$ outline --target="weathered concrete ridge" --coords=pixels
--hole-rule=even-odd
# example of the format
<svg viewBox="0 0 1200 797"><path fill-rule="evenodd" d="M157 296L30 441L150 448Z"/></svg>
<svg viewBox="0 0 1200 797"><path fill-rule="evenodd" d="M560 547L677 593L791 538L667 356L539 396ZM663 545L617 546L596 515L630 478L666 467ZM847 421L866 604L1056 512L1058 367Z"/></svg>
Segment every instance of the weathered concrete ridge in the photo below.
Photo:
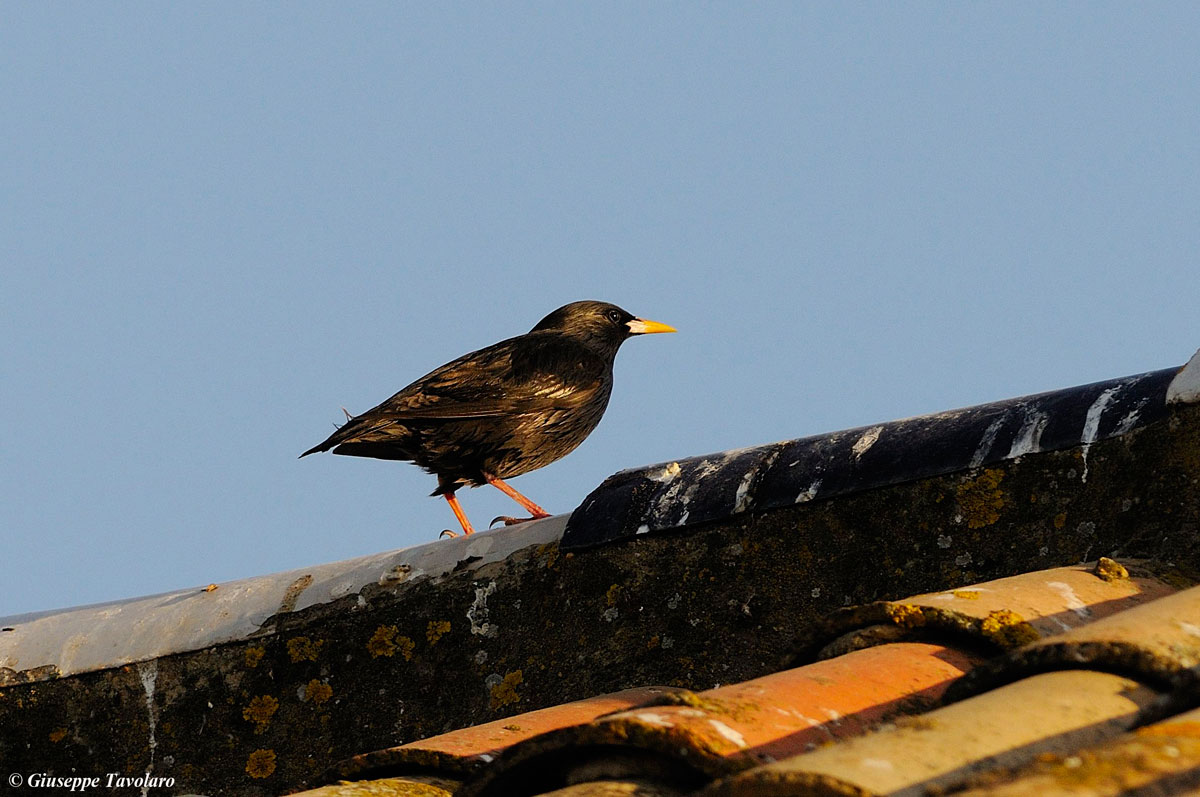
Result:
<svg viewBox="0 0 1200 797"><path fill-rule="evenodd" d="M559 540L566 517L525 524L506 533L485 533L425 544L406 549L221 584L215 589L201 587L101 604L0 618L0 686L53 678L135 663L271 633L276 618L359 593L368 585L397 585L410 581L439 579L458 568L501 561L520 548Z"/></svg>

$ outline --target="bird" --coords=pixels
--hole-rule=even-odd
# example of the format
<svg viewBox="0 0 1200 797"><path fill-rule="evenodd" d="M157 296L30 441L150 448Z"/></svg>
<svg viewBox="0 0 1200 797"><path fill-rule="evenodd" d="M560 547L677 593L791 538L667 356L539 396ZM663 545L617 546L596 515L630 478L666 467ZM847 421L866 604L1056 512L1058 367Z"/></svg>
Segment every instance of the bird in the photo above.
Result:
<svg viewBox="0 0 1200 797"><path fill-rule="evenodd" d="M548 517L549 513L504 481L545 466L569 454L596 428L607 408L613 385L613 364L621 343L635 335L676 332L670 325L637 317L612 303L588 300L563 305L546 316L528 332L458 357L413 382L371 410L352 417L325 440L301 454L300 458L319 452L411 462L438 478L437 488L431 496L444 496L466 536L475 533L455 494L462 487L492 484L532 514L530 518L497 517L507 525Z"/></svg>

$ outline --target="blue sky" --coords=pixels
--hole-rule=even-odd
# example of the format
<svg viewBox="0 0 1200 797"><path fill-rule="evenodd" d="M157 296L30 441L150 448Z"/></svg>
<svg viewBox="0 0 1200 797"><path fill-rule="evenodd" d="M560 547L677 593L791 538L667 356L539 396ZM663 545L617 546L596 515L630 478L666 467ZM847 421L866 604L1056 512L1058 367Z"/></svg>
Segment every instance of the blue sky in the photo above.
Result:
<svg viewBox="0 0 1200 797"><path fill-rule="evenodd" d="M428 542L455 523L429 476L408 464L297 454L326 437L345 408L361 413L445 360L527 330L551 309L578 298L602 299L679 328L679 334L632 339L617 358L615 394L602 424L575 454L513 483L552 512L568 512L607 475L626 467L833 430L1182 364L1200 345L1196 308L1200 269L1200 6L1188 3L835 4L562 3L6 4L0 14L0 359L5 443L0 454L0 615L108 600L262 574ZM459 493L476 526L517 507L488 487Z"/></svg>

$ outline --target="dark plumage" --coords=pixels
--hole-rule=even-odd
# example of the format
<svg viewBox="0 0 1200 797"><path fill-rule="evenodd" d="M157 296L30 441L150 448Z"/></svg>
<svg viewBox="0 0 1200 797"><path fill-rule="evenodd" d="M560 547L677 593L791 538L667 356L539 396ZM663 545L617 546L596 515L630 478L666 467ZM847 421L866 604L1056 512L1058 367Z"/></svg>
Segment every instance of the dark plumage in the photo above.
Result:
<svg viewBox="0 0 1200 797"><path fill-rule="evenodd" d="M538 518L548 514L502 481L548 465L575 449L598 424L606 408L612 388L614 359L621 344L631 335L675 331L667 325L637 318L613 304L582 300L562 307L543 318L530 332L459 357L410 384L377 407L352 418L327 439L300 456L331 450L336 454L411 461L439 478L434 495L444 495L468 535L473 531L453 494L459 487L493 483Z"/></svg>

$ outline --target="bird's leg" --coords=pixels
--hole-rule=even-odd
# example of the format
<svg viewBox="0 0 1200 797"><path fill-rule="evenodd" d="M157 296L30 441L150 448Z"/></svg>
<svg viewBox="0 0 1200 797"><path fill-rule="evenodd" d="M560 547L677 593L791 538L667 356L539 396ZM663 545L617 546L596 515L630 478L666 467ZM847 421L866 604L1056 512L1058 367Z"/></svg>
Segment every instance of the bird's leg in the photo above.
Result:
<svg viewBox="0 0 1200 797"><path fill-rule="evenodd" d="M470 535L474 533L474 530L455 496L454 492L448 492L443 494L463 529L464 535Z"/></svg>
<svg viewBox="0 0 1200 797"><path fill-rule="evenodd" d="M528 518L515 518L507 516L500 516L492 520L493 525L498 521L503 521L507 526L532 520L550 517L548 512L500 479L484 473L485 478L489 484L495 486L531 513L532 517Z"/></svg>

